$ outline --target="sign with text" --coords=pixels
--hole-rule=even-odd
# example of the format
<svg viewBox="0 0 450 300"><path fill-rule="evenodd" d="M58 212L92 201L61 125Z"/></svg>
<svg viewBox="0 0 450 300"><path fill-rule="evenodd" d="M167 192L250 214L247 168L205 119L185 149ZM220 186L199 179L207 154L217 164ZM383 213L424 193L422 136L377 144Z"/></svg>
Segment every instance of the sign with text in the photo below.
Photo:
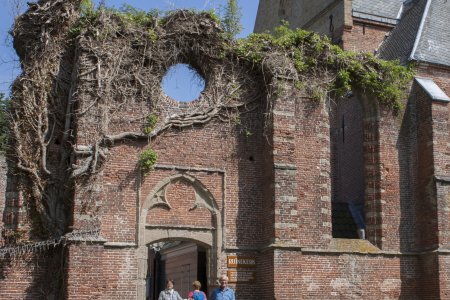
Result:
<svg viewBox="0 0 450 300"><path fill-rule="evenodd" d="M227 256L227 264L228 268L251 268L256 267L256 258L251 256L243 256L229 255L231 256Z"/></svg>
<svg viewBox="0 0 450 300"><path fill-rule="evenodd" d="M228 270L227 273L228 278L230 283L237 283L254 282L255 280L255 271L251 271L233 270Z"/></svg>

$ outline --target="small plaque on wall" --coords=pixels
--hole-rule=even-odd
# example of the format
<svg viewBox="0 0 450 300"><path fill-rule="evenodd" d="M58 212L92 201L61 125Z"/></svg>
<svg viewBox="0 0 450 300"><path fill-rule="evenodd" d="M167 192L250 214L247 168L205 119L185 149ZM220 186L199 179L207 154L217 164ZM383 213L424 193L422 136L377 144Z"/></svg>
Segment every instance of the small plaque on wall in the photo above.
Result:
<svg viewBox="0 0 450 300"><path fill-rule="evenodd" d="M246 282L250 283L255 281L255 271L251 271L233 270L228 270L227 273L228 278L230 283L246 283Z"/></svg>

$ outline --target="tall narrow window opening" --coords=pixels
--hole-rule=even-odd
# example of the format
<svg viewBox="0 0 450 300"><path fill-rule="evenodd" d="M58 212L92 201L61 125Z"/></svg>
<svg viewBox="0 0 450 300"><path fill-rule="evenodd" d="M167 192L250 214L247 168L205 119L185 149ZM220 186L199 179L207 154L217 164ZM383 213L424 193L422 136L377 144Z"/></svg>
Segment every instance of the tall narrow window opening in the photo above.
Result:
<svg viewBox="0 0 450 300"><path fill-rule="evenodd" d="M332 153L332 235L336 238L365 238L365 224L364 201L365 196L364 179L363 127L363 114L362 107L356 97L348 99L343 99L336 106L332 114L331 148Z"/></svg>

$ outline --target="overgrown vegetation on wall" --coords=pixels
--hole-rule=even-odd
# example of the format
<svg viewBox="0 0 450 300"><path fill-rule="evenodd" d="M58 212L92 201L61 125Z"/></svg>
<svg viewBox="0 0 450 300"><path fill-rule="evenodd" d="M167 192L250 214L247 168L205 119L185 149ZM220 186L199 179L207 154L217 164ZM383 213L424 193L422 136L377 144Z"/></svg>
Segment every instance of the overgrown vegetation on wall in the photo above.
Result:
<svg viewBox="0 0 450 300"><path fill-rule="evenodd" d="M7 147L8 137L9 109L10 103L8 98L6 98L4 94L0 92L0 153L3 154L5 153Z"/></svg>
<svg viewBox="0 0 450 300"><path fill-rule="evenodd" d="M396 111L402 108L401 102L414 74L412 68L399 65L397 61L387 61L376 58L373 54L344 51L337 45L333 45L327 37L321 37L317 34L300 29L292 30L285 24L275 29L274 34L252 34L246 39L239 40L234 48L238 54L256 64L264 62L271 54L281 52L284 57L288 57L295 68L286 79L294 81L298 88L307 88L307 82L320 80L315 91L311 89L312 94L317 93L319 97L313 95L314 100L325 99L325 94L334 97L340 97L352 90L359 90L375 96L381 104ZM280 67L279 73L284 72Z"/></svg>
<svg viewBox="0 0 450 300"><path fill-rule="evenodd" d="M95 10L90 1L68 0L43 0L30 5L29 11L17 20L14 29L14 46L22 62L23 74L15 82L13 90L11 133L13 146L10 156L16 167L15 173L19 175L36 236L40 237L61 235L66 232L71 220L74 188L90 181L108 161L109 150L116 144L136 139L145 150L136 159L136 165L148 171L155 165L157 154L144 144L171 130L202 125L212 121L231 122L241 114L263 106L269 128L272 103L283 88L296 88L304 101L324 101L330 97L337 98L354 88L374 95L382 105L393 110L401 110L401 100L412 76L411 70L390 62L381 61L371 55L346 52L315 34L300 30L293 31L284 26L279 27L274 34L255 34L241 40L235 40L221 27L219 18L211 12L175 11L161 15L158 11L144 12L128 6L118 10L101 7ZM169 67L180 62L189 64L203 76L207 84L194 109L185 110L169 107L160 86L161 79Z"/></svg>

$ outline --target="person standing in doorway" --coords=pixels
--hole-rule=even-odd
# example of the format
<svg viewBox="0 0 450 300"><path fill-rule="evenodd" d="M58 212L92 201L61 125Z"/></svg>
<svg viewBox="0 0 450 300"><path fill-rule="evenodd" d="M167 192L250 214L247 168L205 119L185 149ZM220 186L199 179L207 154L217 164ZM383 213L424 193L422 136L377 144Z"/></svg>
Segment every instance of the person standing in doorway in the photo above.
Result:
<svg viewBox="0 0 450 300"><path fill-rule="evenodd" d="M172 279L168 279L167 281L166 279L166 289L162 291L161 292L158 298L158 300L183 300L177 291L174 290L174 282Z"/></svg>
<svg viewBox="0 0 450 300"><path fill-rule="evenodd" d="M194 289L193 291L189 292L188 296L189 300L207 300L206 294L202 291L200 291L201 285L202 284L198 281L194 281L192 284L192 285Z"/></svg>
<svg viewBox="0 0 450 300"><path fill-rule="evenodd" d="M219 279L220 286L217 288L213 290L211 300L235 300L235 296L234 291L230 288L228 286L228 278L226 275L222 275Z"/></svg>

